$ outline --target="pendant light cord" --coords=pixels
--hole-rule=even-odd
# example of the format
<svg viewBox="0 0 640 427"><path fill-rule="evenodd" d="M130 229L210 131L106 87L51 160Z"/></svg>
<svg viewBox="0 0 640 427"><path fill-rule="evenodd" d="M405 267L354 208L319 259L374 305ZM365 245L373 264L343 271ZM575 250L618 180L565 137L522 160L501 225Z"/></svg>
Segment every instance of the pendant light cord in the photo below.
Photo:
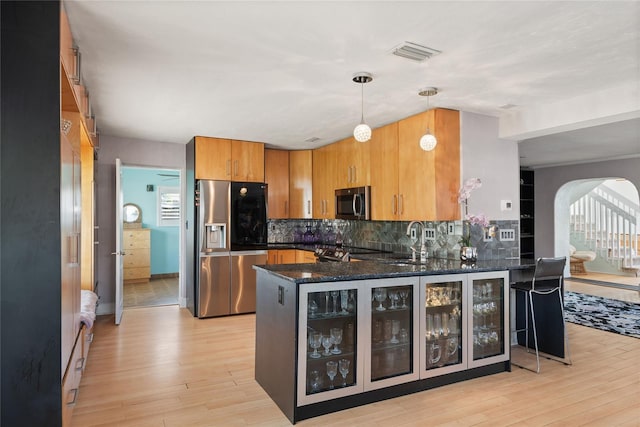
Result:
<svg viewBox="0 0 640 427"><path fill-rule="evenodd" d="M363 91L364 85L365 84L361 83L361 123L364 123L364 115L363 98Z"/></svg>

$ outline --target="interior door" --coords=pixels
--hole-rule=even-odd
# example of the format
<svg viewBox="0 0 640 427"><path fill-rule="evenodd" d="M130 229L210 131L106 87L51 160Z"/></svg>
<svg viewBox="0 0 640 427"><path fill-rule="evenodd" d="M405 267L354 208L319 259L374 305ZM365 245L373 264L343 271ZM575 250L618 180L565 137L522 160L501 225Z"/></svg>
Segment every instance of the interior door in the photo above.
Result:
<svg viewBox="0 0 640 427"><path fill-rule="evenodd" d="M121 173L122 166L121 161L118 157L116 160L116 185L115 192L116 196L115 205L115 215L116 245L115 252L112 254L116 256L115 265L116 289L115 314L115 324L119 325L121 321L123 312L123 257L124 253L122 249L123 235L123 223L122 219L123 205L123 199L121 183Z"/></svg>

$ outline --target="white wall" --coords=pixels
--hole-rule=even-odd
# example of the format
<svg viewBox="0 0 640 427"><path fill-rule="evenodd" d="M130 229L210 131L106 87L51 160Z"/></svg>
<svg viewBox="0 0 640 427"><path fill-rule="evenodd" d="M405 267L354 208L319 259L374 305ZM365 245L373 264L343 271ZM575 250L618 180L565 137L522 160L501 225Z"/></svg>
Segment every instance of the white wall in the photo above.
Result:
<svg viewBox="0 0 640 427"><path fill-rule="evenodd" d="M468 112L461 112L461 181L462 185L469 178L480 178L482 182L482 187L473 191L469 200L469 213L474 214L484 213L490 220L519 220L520 213L519 198L519 160L518 147L516 142L498 138L499 123L497 118ZM510 200L512 204L512 211L501 211L500 200Z"/></svg>
<svg viewBox="0 0 640 427"><path fill-rule="evenodd" d="M569 182L597 178L611 179L618 178L623 178L631 182L636 188L640 188L640 158L627 159L547 168L535 169L535 256L566 256L566 249L564 242L569 239L560 228L565 226L556 223L561 220L556 218L556 208L560 211L564 210L568 211L568 201L563 198L556 200L556 195L559 189ZM559 240L559 245L556 245L555 237L556 231L563 234ZM557 200L562 206L556 204Z"/></svg>

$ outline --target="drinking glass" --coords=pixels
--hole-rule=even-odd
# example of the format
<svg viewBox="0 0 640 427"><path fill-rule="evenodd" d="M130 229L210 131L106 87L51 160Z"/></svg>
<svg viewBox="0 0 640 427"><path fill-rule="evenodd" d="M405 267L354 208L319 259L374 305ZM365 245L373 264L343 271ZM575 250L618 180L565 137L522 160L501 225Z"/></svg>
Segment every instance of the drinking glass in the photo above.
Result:
<svg viewBox="0 0 640 427"><path fill-rule="evenodd" d="M335 290L330 292L333 302L333 309L332 313L335 317L337 314L337 298L339 294L339 291Z"/></svg>
<svg viewBox="0 0 640 427"><path fill-rule="evenodd" d="M339 348L338 346L342 341L343 330L340 328L330 328L330 333L334 343L334 347L331 351L332 354L339 354L342 352Z"/></svg>
<svg viewBox="0 0 640 427"><path fill-rule="evenodd" d="M322 376L320 372L321 371L314 370L309 373L310 380L309 385L310 383L311 392L313 393L317 392L321 389L323 381L322 380Z"/></svg>
<svg viewBox="0 0 640 427"><path fill-rule="evenodd" d="M346 387L346 377L349 372L350 362L350 360L346 359L340 359L339 362L339 371L343 378L343 380L342 387Z"/></svg>
<svg viewBox="0 0 640 427"><path fill-rule="evenodd" d="M441 314L442 320L442 328L443 334L446 338L448 336L450 331L449 328L449 314L447 313L443 313Z"/></svg>
<svg viewBox="0 0 640 427"><path fill-rule="evenodd" d="M318 332L312 332L310 336L309 337L309 341L310 347L314 349L313 353L309 354L311 358L318 358L321 356L317 349L321 347L322 338L322 334Z"/></svg>
<svg viewBox="0 0 640 427"><path fill-rule="evenodd" d="M317 315L318 309L318 305L314 299L311 299L309 303L308 312L309 310L309 317L311 318L315 318Z"/></svg>
<svg viewBox="0 0 640 427"><path fill-rule="evenodd" d="M427 316L426 323L426 336L427 340L429 340L433 338L435 338L434 325L434 319L432 314L428 314Z"/></svg>
<svg viewBox="0 0 640 427"><path fill-rule="evenodd" d="M379 303L379 306L375 309L378 311L385 311L386 309L383 305L383 301L385 301L387 297L387 293L386 289L382 288L376 288L374 291L374 296L375 300Z"/></svg>
<svg viewBox="0 0 640 427"><path fill-rule="evenodd" d="M325 316L329 316L330 315L329 308L329 298L330 294L327 290L324 294L325 294Z"/></svg>
<svg viewBox="0 0 640 427"><path fill-rule="evenodd" d="M434 327L435 337L437 338L443 335L442 320L441 316L440 314L436 314L435 316L434 314Z"/></svg>
<svg viewBox="0 0 640 427"><path fill-rule="evenodd" d="M392 320L388 319L384 321L383 326L383 337L385 342L390 342L392 337Z"/></svg>
<svg viewBox="0 0 640 427"><path fill-rule="evenodd" d="M401 308L408 308L408 306L406 304L406 299L408 295L408 293L407 289L403 289L399 291L400 298L402 299L402 304Z"/></svg>
<svg viewBox="0 0 640 427"><path fill-rule="evenodd" d="M391 330L392 336L389 342L395 344L399 343L397 336L400 330L400 321L398 320L392 320L391 323Z"/></svg>
<svg viewBox="0 0 640 427"><path fill-rule="evenodd" d="M341 290L340 292L340 296L341 310L340 314L345 315L349 314L348 310L347 309L348 305L348 301L349 291L347 290Z"/></svg>
<svg viewBox="0 0 640 427"><path fill-rule="evenodd" d="M329 349L332 347L333 343L333 338L329 335L324 335L326 336L322 336L322 346L325 349L322 355L327 356L331 355L331 351Z"/></svg>
<svg viewBox="0 0 640 427"><path fill-rule="evenodd" d="M390 310L391 309L395 309L397 308L396 303L398 300L398 295L396 291L390 291L389 294L389 298L391 302Z"/></svg>
<svg viewBox="0 0 640 427"><path fill-rule="evenodd" d="M331 383L329 389L334 389L334 377L337 375L338 363L334 361L327 361L326 364L327 375L328 375L331 381Z"/></svg>

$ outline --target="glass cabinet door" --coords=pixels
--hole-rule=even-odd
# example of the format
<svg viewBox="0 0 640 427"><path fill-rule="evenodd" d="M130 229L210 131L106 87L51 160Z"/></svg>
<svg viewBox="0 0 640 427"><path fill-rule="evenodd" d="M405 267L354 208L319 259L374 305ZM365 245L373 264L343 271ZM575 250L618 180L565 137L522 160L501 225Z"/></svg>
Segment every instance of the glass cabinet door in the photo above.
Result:
<svg viewBox="0 0 640 427"><path fill-rule="evenodd" d="M508 302L508 273L498 272L499 273L478 273L469 275L471 294L472 314L469 327L473 334L470 343L470 351L472 355L471 367L485 365L509 358L509 347L508 343L509 329Z"/></svg>
<svg viewBox="0 0 640 427"><path fill-rule="evenodd" d="M417 314L417 302L418 280L414 278L380 280L369 282L366 297L369 306L365 316L366 326L367 350L365 354L365 390L370 390L410 381L419 378L417 362L418 349L415 343L419 324Z"/></svg>
<svg viewBox="0 0 640 427"><path fill-rule="evenodd" d="M300 312L298 351L298 405L308 404L356 393L362 392L362 381L359 374L361 359L358 349L358 314L360 310L358 306L359 290L353 283L343 282L342 283L301 286L299 306Z"/></svg>
<svg viewBox="0 0 640 427"><path fill-rule="evenodd" d="M426 378L466 369L466 315L465 302L467 298L466 293L466 275L447 275L447 276L424 277L421 288L421 297L424 308L421 325L421 337L422 377Z"/></svg>

